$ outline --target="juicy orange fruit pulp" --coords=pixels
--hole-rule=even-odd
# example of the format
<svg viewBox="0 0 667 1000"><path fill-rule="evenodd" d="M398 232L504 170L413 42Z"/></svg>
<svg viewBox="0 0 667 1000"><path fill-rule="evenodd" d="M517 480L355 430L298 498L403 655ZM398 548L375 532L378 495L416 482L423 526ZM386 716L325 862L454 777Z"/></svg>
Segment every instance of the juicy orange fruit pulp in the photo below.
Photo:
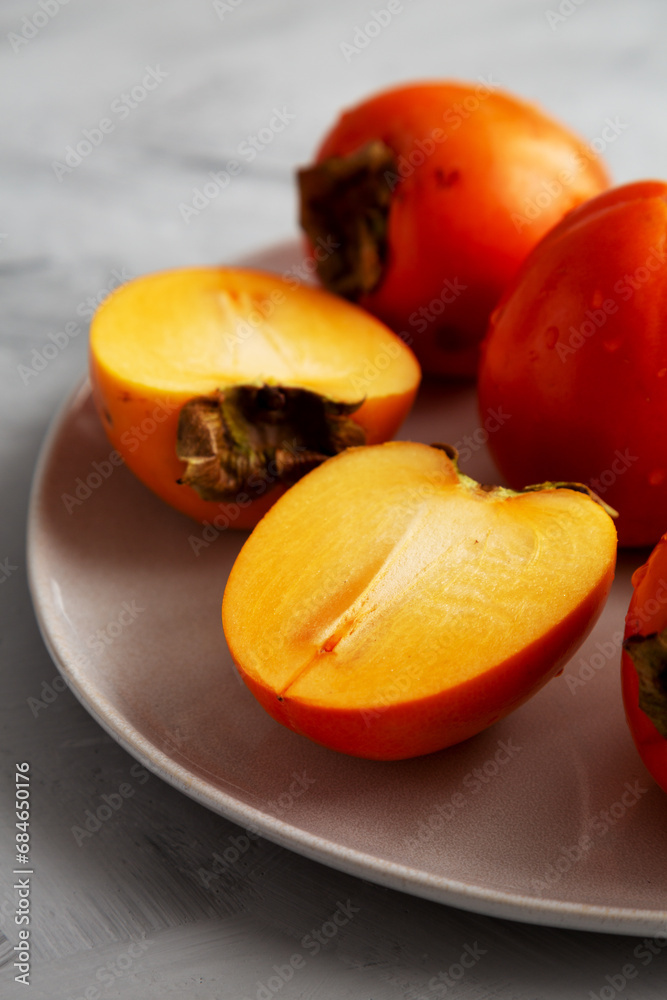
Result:
<svg viewBox="0 0 667 1000"><path fill-rule="evenodd" d="M310 473L281 498L247 540L230 575L223 602L223 622L231 653L246 683L272 716L285 725L325 745L350 754L381 759L409 757L437 750L475 734L519 705L556 672L584 638L602 608L613 579L617 533L606 511L587 495L568 489L550 488L518 495L506 490L487 491L462 476L444 451L421 444L395 442L371 448L351 448Z"/></svg>
<svg viewBox="0 0 667 1000"><path fill-rule="evenodd" d="M98 309L91 327L91 378L95 400L109 439L135 474L167 502L199 520L216 517L221 505L201 498L192 487L177 483L185 468L175 451L179 412L190 399L239 385L266 384L307 389L339 402L362 404L351 418L364 429L369 444L386 440L394 435L412 404L420 378L420 369L410 350L380 322L352 304L317 289L296 287L273 274L239 269L196 268L154 274L132 281L112 294ZM242 511L236 527L254 524L267 505L265 496Z"/></svg>

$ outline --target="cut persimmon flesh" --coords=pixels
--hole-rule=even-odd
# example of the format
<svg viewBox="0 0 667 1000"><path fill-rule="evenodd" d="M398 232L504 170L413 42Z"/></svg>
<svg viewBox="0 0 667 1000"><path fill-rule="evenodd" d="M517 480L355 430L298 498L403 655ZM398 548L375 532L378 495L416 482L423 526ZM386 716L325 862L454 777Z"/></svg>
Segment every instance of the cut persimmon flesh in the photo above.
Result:
<svg viewBox="0 0 667 1000"><path fill-rule="evenodd" d="M128 283L108 297L96 312L90 331L91 377L94 399L110 441L136 475L168 503L202 522L236 508L235 527L250 527L286 487L316 465L350 445L372 444L392 438L413 402L420 379L420 368L408 347L376 318L335 296L259 271L210 267L151 274Z"/></svg>
<svg viewBox="0 0 667 1000"><path fill-rule="evenodd" d="M277 721L327 747L364 758L399 759L432 752L468 738L512 711L556 674L586 636L603 607L614 576L617 534L609 513L584 486L549 484L518 493L500 487L483 487L459 473L452 448L393 441L370 448L351 448L308 474L277 502L247 540L230 574L223 601L224 630L233 659L250 690Z"/></svg>

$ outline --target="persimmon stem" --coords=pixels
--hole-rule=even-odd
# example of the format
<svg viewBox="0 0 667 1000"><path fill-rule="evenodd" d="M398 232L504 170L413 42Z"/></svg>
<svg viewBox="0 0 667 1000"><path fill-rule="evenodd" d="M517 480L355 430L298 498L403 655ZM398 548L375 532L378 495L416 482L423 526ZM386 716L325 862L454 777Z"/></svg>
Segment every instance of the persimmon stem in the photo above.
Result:
<svg viewBox="0 0 667 1000"><path fill-rule="evenodd" d="M260 384L236 386L190 400L180 412L176 446L177 457L187 465L179 482L193 487L202 499L216 501L230 500L249 489L259 475L267 485L278 482L290 485L326 459L353 445L365 445L365 434L362 428L348 417L360 407L362 401L349 404L337 402L305 389Z"/></svg>
<svg viewBox="0 0 667 1000"><path fill-rule="evenodd" d="M661 632L648 635L634 635L625 640L623 647L633 662L639 680L639 707L649 717L660 734L667 739L667 629Z"/></svg>
<svg viewBox="0 0 667 1000"><path fill-rule="evenodd" d="M487 493L492 493L497 496L514 497L527 493L536 492L552 489L567 489L584 494L601 506L610 517L617 518L619 513L605 503L592 489L585 484L574 482L558 481L529 485L520 490L512 490L508 488L490 484L481 484L462 473L459 467L459 454L457 448L447 443L433 442L430 447L443 451L454 465L461 482L474 489L480 489Z"/></svg>
<svg viewBox="0 0 667 1000"><path fill-rule="evenodd" d="M388 218L393 186L386 176L396 177L396 160L393 151L382 141L374 140L348 156L335 156L297 173L300 195L300 224L314 245L323 245L329 249L325 257L317 262L317 273L325 288L355 301L363 294L374 290L381 283L387 256L387 236Z"/></svg>

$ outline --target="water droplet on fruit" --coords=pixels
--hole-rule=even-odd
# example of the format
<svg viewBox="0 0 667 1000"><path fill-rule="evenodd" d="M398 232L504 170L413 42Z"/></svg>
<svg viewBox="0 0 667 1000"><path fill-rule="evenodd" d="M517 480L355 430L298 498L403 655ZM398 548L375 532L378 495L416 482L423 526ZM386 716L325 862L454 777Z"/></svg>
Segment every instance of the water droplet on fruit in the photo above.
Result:
<svg viewBox="0 0 667 1000"><path fill-rule="evenodd" d="M546 331L545 337L546 343L547 348L552 349L558 341L559 333L558 327L554 326L549 326Z"/></svg>
<svg viewBox="0 0 667 1000"><path fill-rule="evenodd" d="M598 308L602 305L604 298L603 293L597 288L593 294L591 303L593 308Z"/></svg>
<svg viewBox="0 0 667 1000"><path fill-rule="evenodd" d="M661 485L667 477L667 471L664 469L658 468L660 469L654 469L649 475L648 479L649 485L653 486L657 486Z"/></svg>
<svg viewBox="0 0 667 1000"><path fill-rule="evenodd" d="M532 351L529 351L527 356L530 361L537 361L539 357L538 351L534 350L530 350Z"/></svg>
<svg viewBox="0 0 667 1000"><path fill-rule="evenodd" d="M620 336L610 337L603 340L603 345L606 351L610 353L614 353L622 346L623 340L622 336L618 335Z"/></svg>

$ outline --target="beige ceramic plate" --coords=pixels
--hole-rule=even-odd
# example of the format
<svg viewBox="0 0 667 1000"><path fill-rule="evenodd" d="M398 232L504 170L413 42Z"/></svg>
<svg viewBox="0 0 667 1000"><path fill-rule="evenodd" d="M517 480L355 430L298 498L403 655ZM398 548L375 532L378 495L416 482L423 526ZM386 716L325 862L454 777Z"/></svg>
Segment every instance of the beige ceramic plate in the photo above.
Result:
<svg viewBox="0 0 667 1000"><path fill-rule="evenodd" d="M630 574L645 553L622 557L612 595L597 628L563 673L517 713L467 743L431 756L406 762L376 763L339 756L283 729L263 712L237 678L221 631L220 606L226 578L246 534L206 530L163 505L124 468L109 463L109 447L85 385L67 402L49 434L36 475L30 512L29 559L32 593L42 632L56 664L79 699L110 734L157 774L208 807L304 855L388 886L471 910L532 922L634 934L655 934L667 931L667 797L653 783L635 752L624 723L619 688L619 636L630 593ZM493 481L471 389L426 385L401 437L453 442L469 449L464 471L485 481Z"/></svg>

